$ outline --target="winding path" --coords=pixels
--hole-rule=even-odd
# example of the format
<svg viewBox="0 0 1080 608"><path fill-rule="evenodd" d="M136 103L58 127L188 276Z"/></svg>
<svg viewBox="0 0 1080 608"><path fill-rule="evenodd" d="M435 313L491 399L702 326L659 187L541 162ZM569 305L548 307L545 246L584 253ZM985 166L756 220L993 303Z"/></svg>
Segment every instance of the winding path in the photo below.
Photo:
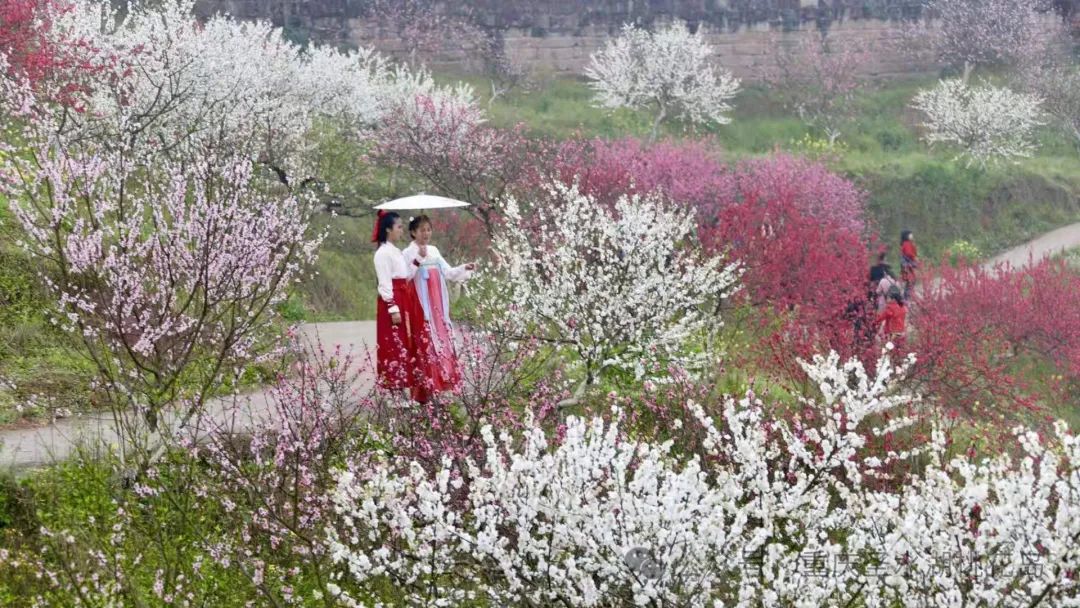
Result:
<svg viewBox="0 0 1080 608"><path fill-rule="evenodd" d="M117 437L111 413L106 410L61 419L45 426L0 431L0 468L24 469L42 466L65 458L79 446L92 450L116 443ZM356 321L307 324L301 327L307 346L315 344L315 338L330 353L336 344L351 350L358 357L373 351L375 342L375 321ZM242 415L249 420L236 421L243 425L269 411L269 392L256 391L247 396ZM232 423L236 409L233 398L209 400L206 407L207 414L213 421L221 424ZM165 416L164 423L176 426L176 416ZM359 378L360 385L374 380L373 376Z"/></svg>
<svg viewBox="0 0 1080 608"><path fill-rule="evenodd" d="M0 431L0 466L21 469L42 466L65 458L78 446L94 447L115 443L116 436L111 415L107 411L62 419L43 427ZM985 263L986 267L991 268L999 263L1021 266L1068 249L1080 247L1080 223L1075 223L1049 232L1000 254ZM355 353L370 352L375 342L375 325L373 320L307 324L302 329L310 344L316 336L328 350L335 345L352 348ZM225 423L224 417L231 415L230 400L221 399L208 402L208 414L218 422ZM250 394L249 416L256 416L267 409L268 394L263 390ZM360 382L370 382L374 378L361 378Z"/></svg>

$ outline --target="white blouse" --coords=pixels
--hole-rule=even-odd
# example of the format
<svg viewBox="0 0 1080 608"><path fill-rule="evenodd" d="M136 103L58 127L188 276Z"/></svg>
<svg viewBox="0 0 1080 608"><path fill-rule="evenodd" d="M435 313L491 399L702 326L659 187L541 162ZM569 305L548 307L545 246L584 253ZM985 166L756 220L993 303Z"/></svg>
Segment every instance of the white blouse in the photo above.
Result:
<svg viewBox="0 0 1080 608"><path fill-rule="evenodd" d="M402 252L405 262L409 267L413 265L414 260L418 260L422 266L435 266L441 269L446 280L454 282L463 282L471 277L472 271L466 269L465 265L453 267L443 258L438 248L431 244L427 244L427 256L421 259L419 255L419 245L413 240Z"/></svg>
<svg viewBox="0 0 1080 608"><path fill-rule="evenodd" d="M378 294L389 306L388 311L392 314L400 311L394 300L392 279L412 279L416 272L417 267L406 262L400 250L389 241L381 244L374 254L374 263L378 284Z"/></svg>

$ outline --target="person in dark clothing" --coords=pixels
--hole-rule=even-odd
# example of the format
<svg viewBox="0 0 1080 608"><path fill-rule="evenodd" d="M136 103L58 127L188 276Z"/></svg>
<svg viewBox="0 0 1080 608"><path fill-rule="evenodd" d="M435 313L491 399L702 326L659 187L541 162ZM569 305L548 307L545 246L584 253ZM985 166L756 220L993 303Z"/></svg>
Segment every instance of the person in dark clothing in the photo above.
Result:
<svg viewBox="0 0 1080 608"><path fill-rule="evenodd" d="M889 270L890 266L886 261L887 249L882 246L877 255L877 263L870 268L869 277L869 281L872 289L876 288L881 280Z"/></svg>
<svg viewBox="0 0 1080 608"><path fill-rule="evenodd" d="M870 301L860 298L853 298L848 304L844 312L844 319L851 324L853 332L853 343L859 347L864 348L872 343L877 328L874 323L874 312Z"/></svg>

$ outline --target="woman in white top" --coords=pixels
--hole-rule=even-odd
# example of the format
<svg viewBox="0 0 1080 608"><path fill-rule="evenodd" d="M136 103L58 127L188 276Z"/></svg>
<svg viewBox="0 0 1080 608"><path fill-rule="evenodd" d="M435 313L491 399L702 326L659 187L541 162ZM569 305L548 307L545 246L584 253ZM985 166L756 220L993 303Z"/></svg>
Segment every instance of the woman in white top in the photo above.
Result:
<svg viewBox="0 0 1080 608"><path fill-rule="evenodd" d="M450 319L447 281L461 282L468 279L476 266L472 263L453 267L444 259L438 249L430 243L433 230L431 221L425 214L410 220L408 230L414 241L402 251L406 264L419 266L413 281L424 315L434 357L430 383L433 390L438 391L453 390L461 380L453 339L453 327Z"/></svg>
<svg viewBox="0 0 1080 608"><path fill-rule="evenodd" d="M883 312L890 297L890 291L900 289L900 284L892 274L890 269L886 266L883 276L876 287L875 292L877 298L876 303L877 313Z"/></svg>
<svg viewBox="0 0 1080 608"><path fill-rule="evenodd" d="M379 211L372 239L377 245L374 262L378 285L377 312L377 370L379 387L390 389L410 388L413 399L421 403L427 402L429 394L426 369L431 365L430 345L424 325L424 315L412 281L420 262L407 263L393 241L400 240L404 232L401 219L396 213Z"/></svg>

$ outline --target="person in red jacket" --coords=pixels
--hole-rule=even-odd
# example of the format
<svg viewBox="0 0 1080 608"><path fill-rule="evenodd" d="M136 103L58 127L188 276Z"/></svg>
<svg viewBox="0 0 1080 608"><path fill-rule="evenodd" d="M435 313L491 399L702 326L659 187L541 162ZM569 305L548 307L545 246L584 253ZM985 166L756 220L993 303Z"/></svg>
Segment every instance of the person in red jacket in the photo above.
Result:
<svg viewBox="0 0 1080 608"><path fill-rule="evenodd" d="M884 310L877 315L875 321L875 327L884 326L884 333L886 338L898 346L902 343L906 328L906 308L903 297L899 290L894 288L889 294L889 301Z"/></svg>
<svg viewBox="0 0 1080 608"><path fill-rule="evenodd" d="M918 258L917 248L913 239L913 234L909 229L901 232L901 279L904 284L904 295L905 299L910 299L913 292L915 281L915 270L918 266Z"/></svg>

